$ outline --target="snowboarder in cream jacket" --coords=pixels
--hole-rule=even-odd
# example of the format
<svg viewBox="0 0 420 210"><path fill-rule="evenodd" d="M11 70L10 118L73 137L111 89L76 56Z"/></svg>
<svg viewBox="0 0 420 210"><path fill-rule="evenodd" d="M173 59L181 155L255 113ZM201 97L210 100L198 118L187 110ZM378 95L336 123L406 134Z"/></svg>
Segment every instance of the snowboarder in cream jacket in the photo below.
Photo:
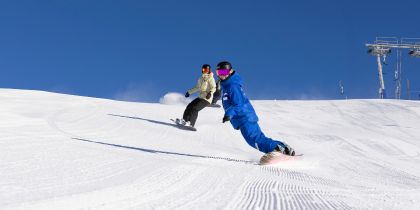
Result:
<svg viewBox="0 0 420 210"><path fill-rule="evenodd" d="M243 83L239 75L232 69L232 65L226 61L218 63L216 73L221 80L222 94L222 102L225 113L222 122L224 123L229 121L235 129L240 130L247 143L252 147L264 153L279 152L286 155L295 156L295 151L290 146L283 142L274 140L265 136L258 125L258 118L254 109L249 100L246 96L243 90Z"/></svg>
<svg viewBox="0 0 420 210"><path fill-rule="evenodd" d="M194 127L198 116L198 112L206 107L211 103L213 99L213 95L216 90L216 86L212 71L211 70L211 66L205 63L202 67L202 76L198 80L196 86L186 92L185 97L188 97L195 92L199 92L199 97L198 97L188 104L185 110L183 115L183 119L177 120L178 124Z"/></svg>

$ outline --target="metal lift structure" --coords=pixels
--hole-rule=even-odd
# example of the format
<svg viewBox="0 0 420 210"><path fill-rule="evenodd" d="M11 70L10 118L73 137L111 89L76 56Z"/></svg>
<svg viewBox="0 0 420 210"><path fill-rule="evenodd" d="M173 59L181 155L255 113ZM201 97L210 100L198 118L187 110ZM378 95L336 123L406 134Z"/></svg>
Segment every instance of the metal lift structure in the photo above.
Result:
<svg viewBox="0 0 420 210"><path fill-rule="evenodd" d="M401 96L401 84L402 62L402 50L409 50L408 55L413 57L420 58L420 38L403 38L399 39L396 37L377 37L373 44L365 44L368 49L368 53L376 57L378 66L379 86L379 90L378 92L379 98L383 99L386 98L385 83L383 75L383 64L387 65L386 64L386 57L391 53L391 49L397 49L397 67L395 71L394 78L396 82L395 93L395 98L400 100Z"/></svg>

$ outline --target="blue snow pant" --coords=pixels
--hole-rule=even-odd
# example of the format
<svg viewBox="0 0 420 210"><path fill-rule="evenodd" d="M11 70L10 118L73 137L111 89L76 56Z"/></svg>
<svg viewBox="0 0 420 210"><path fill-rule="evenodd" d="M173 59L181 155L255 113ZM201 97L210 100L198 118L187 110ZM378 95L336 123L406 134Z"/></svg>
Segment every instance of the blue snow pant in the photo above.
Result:
<svg viewBox="0 0 420 210"><path fill-rule="evenodd" d="M277 141L274 140L265 136L262 132L257 122L247 122L241 126L240 127L241 132L247 143L252 147L262 152L267 153L272 152L276 147L276 146L280 144L283 148L284 146L283 142Z"/></svg>

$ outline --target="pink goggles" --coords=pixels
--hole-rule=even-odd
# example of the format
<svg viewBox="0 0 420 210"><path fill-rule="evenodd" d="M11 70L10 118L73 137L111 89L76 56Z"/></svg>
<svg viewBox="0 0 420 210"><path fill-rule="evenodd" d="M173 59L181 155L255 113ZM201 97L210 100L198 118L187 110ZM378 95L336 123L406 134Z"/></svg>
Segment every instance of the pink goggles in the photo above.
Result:
<svg viewBox="0 0 420 210"><path fill-rule="evenodd" d="M219 76L228 76L230 74L230 70L228 69L217 69L216 71Z"/></svg>

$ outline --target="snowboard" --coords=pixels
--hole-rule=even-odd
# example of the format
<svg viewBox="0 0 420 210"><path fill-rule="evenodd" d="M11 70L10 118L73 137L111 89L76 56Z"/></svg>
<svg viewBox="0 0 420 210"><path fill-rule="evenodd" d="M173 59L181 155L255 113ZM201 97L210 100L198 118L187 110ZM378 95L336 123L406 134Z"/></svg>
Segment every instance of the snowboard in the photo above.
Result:
<svg viewBox="0 0 420 210"><path fill-rule="evenodd" d="M197 131L197 129L193 127L180 124L179 125L176 121L176 119L169 119L174 122L176 126L177 127L183 130Z"/></svg>
<svg viewBox="0 0 420 210"><path fill-rule="evenodd" d="M221 105L217 104L211 104L209 105L208 106L208 107L219 108L221 108Z"/></svg>
<svg viewBox="0 0 420 210"><path fill-rule="evenodd" d="M272 152L264 155L260 158L260 165L271 165L278 164L283 162L290 161L294 160L299 159L304 155L302 154L297 154L294 156L285 155L278 152Z"/></svg>

